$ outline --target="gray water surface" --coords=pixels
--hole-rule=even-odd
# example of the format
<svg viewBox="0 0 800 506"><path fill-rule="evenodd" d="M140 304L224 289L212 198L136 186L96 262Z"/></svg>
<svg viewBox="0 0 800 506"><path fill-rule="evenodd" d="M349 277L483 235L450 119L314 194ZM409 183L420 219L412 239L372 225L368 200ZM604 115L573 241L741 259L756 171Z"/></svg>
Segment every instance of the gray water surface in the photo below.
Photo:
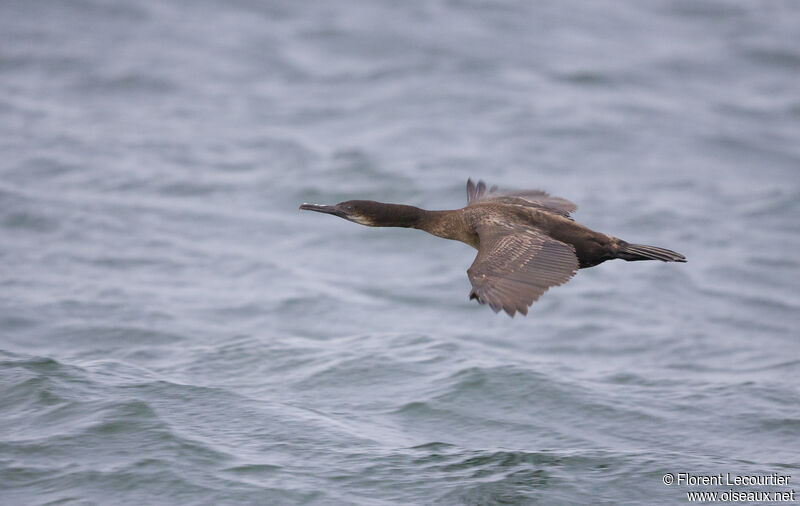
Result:
<svg viewBox="0 0 800 506"><path fill-rule="evenodd" d="M793 1L371 1L309 2L211 1L0 1L0 504L554 504L685 503L687 490L800 490L800 27L800 4ZM578 203L577 221L623 239L676 249L688 257L688 264L613 261L585 271L536 301L527 317L511 319L467 300L472 248L412 230L366 228L336 218L297 211L298 204L362 198L440 209L463 207L467 176L509 188L541 188ZM661 483L665 473L792 475L788 486L714 488Z"/></svg>

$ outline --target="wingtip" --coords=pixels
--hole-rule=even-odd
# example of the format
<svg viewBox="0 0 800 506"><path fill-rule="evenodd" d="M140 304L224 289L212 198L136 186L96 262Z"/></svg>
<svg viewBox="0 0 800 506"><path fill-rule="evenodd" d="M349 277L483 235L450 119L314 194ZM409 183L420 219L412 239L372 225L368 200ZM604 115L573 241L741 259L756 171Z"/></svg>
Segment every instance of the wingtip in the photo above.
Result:
<svg viewBox="0 0 800 506"><path fill-rule="evenodd" d="M466 189L467 193L467 200L468 204L474 200L478 199L484 196L487 192L487 185L483 180L479 179L477 183L473 181L471 177L467 181ZM488 191L491 193L496 190L496 186L494 186Z"/></svg>
<svg viewBox="0 0 800 506"><path fill-rule="evenodd" d="M471 178L468 178L467 185L466 183L467 202L469 203L475 197L476 189L475 183L473 182Z"/></svg>

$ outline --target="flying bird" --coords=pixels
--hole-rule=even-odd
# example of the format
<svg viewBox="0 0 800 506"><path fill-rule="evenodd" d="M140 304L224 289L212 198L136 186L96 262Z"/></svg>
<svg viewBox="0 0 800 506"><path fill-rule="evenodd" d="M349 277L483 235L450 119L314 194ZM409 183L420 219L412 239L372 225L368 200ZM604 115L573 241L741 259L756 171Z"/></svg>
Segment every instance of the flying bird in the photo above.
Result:
<svg viewBox="0 0 800 506"><path fill-rule="evenodd" d="M512 318L517 311L526 315L531 304L550 288L567 282L579 269L595 266L607 260L622 259L627 261L656 260L667 262L686 262L686 258L679 253L659 247L629 243L618 238L591 230L575 222L569 215L578 208L574 203L539 190L499 191L495 185L488 189L482 180L476 184L470 179L467 183L467 205L461 209L429 211L412 206L363 200L352 200L333 205L302 204L299 209L331 214L366 226L416 228L442 238L461 241L477 249L477 256L467 272L472 287L468 298L488 305L496 312L503 310Z"/></svg>

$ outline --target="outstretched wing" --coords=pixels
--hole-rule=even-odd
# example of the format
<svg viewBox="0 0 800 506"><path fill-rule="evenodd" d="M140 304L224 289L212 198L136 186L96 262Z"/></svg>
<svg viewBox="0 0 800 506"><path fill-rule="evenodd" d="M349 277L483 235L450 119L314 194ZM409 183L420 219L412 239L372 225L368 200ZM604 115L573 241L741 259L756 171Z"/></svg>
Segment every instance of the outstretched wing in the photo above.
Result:
<svg viewBox="0 0 800 506"><path fill-rule="evenodd" d="M476 184L468 178L467 187L468 206L478 202L491 202L524 205L555 213L568 218L570 214L578 208L575 204L563 198L551 196L547 193L541 190L498 191L497 186L493 186L487 190L486 184L481 180Z"/></svg>
<svg viewBox="0 0 800 506"><path fill-rule="evenodd" d="M480 240L477 257L467 272L473 288L470 293L470 299L476 298L481 304L486 303L496 312L504 309L512 318L516 311L527 315L528 307L544 293L549 287L563 284L573 276L579 267L578 259L572 246L549 237L535 228L508 226L495 223L478 226L477 230Z"/></svg>

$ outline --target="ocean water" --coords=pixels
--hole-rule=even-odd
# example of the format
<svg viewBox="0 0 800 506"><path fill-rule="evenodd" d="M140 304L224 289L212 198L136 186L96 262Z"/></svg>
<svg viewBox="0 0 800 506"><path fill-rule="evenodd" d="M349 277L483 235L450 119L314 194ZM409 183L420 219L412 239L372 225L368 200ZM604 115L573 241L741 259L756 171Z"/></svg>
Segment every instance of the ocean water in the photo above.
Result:
<svg viewBox="0 0 800 506"><path fill-rule="evenodd" d="M0 4L0 505L177 504L683 504L690 490L800 492L800 4L794 1L662 0L503 2L468 0L299 2L242 0L224 1L3 0ZM507 188L541 188L578 203L577 222L627 240L667 247L687 255L688 264L606 262L545 293L526 317L509 318L467 300L472 248L409 229L374 229L296 209L301 202L331 203L358 197L442 209L462 207L468 176ZM787 484L772 486L691 486L677 481L678 473L791 476Z"/></svg>

